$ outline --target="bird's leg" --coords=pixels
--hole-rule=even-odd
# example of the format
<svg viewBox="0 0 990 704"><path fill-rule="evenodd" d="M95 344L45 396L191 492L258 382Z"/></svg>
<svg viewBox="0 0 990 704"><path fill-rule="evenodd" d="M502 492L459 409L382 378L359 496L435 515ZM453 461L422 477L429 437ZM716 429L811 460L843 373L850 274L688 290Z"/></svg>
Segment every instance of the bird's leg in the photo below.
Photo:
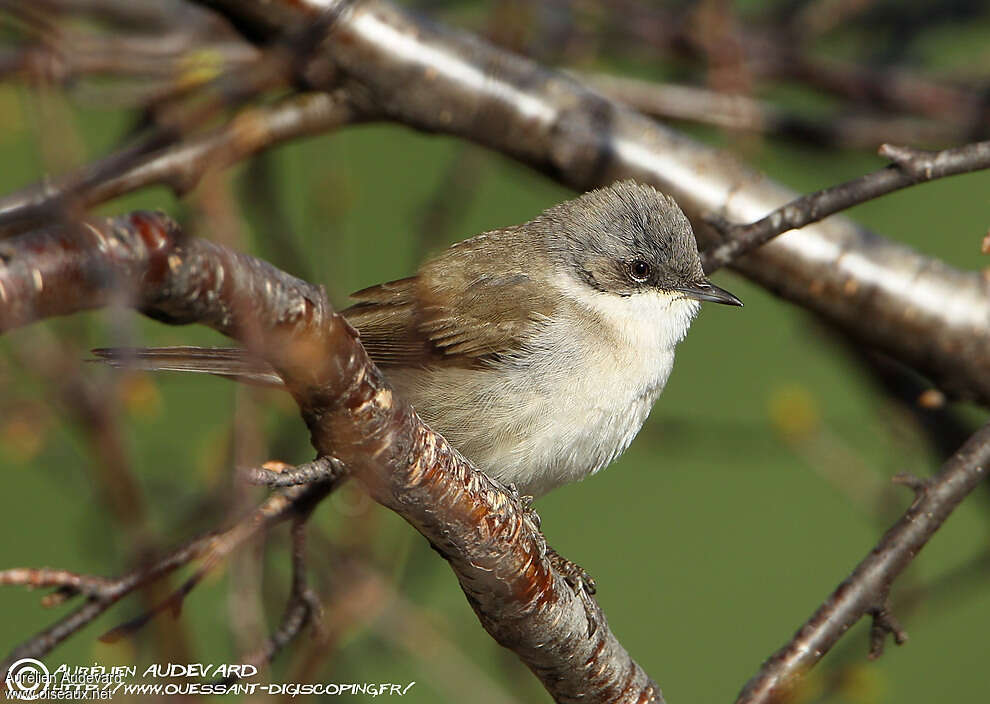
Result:
<svg viewBox="0 0 990 704"><path fill-rule="evenodd" d="M551 547L547 547L547 557L554 569L560 574L576 596L580 599L584 607L587 620L587 638L593 636L597 629L599 609L592 596L596 591L596 583L589 573L576 563L564 557Z"/></svg>
<svg viewBox="0 0 990 704"><path fill-rule="evenodd" d="M569 586L579 595L586 594L590 596L596 594L596 582L586 570L576 563L562 556L553 547L547 546L547 557L556 571L560 573Z"/></svg>
<svg viewBox="0 0 990 704"><path fill-rule="evenodd" d="M576 596L580 597L584 604L588 620L588 636L593 635L596 629L596 620L592 614L596 612L597 608L592 597L596 592L596 582L586 570L576 563L564 557L550 546L546 542L541 530L542 520L533 506L534 497L520 494L515 484L511 483L507 485L502 485L523 512L525 519L532 523L540 537L541 543L541 556L546 557L556 572L561 575Z"/></svg>
<svg viewBox="0 0 990 704"><path fill-rule="evenodd" d="M544 542L545 547L544 554L551 563L556 571L560 573L571 588L579 595L583 592L592 595L596 593L596 583L589 573L576 563L564 557ZM542 534L541 528L542 520L533 506L534 497L526 495L521 495L514 484L509 484L506 488L513 497L519 504L526 516Z"/></svg>
<svg viewBox="0 0 990 704"><path fill-rule="evenodd" d="M529 522L535 529L540 541L540 554L541 558L546 556L548 549L546 542L541 530L542 521L539 515L533 507L534 497L527 495L522 495L514 483L505 484L494 479L510 496L513 501L521 512L524 520Z"/></svg>

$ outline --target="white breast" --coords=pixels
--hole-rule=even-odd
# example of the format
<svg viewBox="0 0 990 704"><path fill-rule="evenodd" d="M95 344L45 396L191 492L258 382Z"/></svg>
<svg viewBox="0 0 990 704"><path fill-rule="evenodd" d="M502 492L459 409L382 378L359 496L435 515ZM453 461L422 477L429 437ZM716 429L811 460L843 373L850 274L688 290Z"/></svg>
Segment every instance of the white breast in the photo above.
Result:
<svg viewBox="0 0 990 704"><path fill-rule="evenodd" d="M515 484L521 493L538 496L560 485L586 477L608 465L626 449L644 423L672 368L676 343L682 340L699 306L696 301L652 291L623 298L563 282L576 304L556 313L553 321L547 321L530 347L505 364L486 370L441 369L393 371L389 376L401 394L410 400L424 419L475 464L502 482Z"/></svg>

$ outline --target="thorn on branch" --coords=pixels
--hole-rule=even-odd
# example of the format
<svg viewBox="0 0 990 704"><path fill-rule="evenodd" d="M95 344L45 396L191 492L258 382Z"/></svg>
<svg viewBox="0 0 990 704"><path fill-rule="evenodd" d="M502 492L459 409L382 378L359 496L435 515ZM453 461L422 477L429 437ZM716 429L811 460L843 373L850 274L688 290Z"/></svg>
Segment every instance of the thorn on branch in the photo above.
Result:
<svg viewBox="0 0 990 704"><path fill-rule="evenodd" d="M895 645L903 645L908 639L908 635L886 604L868 611L872 618L870 633L870 648L868 656L869 660L875 660L882 656L884 650L887 634L893 635Z"/></svg>
<svg viewBox="0 0 990 704"><path fill-rule="evenodd" d="M69 587L61 587L41 598L41 606L46 609L58 606L72 598L79 593L75 588Z"/></svg>
<svg viewBox="0 0 990 704"><path fill-rule="evenodd" d="M916 499L921 498L927 491L931 483L930 480L923 479L906 472L901 472L891 478L892 483L910 488L915 494Z"/></svg>
<svg viewBox="0 0 990 704"><path fill-rule="evenodd" d="M883 143L878 150L879 155L893 162L897 167L918 179L931 179L934 173L935 163L938 153L918 149L911 147Z"/></svg>

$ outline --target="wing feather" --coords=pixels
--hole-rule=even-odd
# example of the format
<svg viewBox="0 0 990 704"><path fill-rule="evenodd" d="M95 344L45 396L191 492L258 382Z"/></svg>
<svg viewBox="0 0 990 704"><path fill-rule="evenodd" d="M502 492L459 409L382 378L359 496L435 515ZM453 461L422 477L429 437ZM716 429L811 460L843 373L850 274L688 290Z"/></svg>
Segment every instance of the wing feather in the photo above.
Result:
<svg viewBox="0 0 990 704"><path fill-rule="evenodd" d="M114 367L150 371L170 371L207 373L254 385L282 387L283 381L271 366L241 348L176 346L172 347L133 348L99 348L91 351L98 359Z"/></svg>
<svg viewBox="0 0 990 704"><path fill-rule="evenodd" d="M548 265L534 258L515 227L494 233L486 233L453 246L420 269L418 275L377 285L352 294L355 304L341 312L360 333L361 341L373 360L383 368L437 365L472 368L523 349L539 327L551 318L557 304L552 294L532 274ZM240 348L172 347L168 348L104 349L94 350L95 356L114 366L142 369L209 373L252 384L282 386L282 380L271 366Z"/></svg>
<svg viewBox="0 0 990 704"><path fill-rule="evenodd" d="M427 265L418 276L369 288L355 294L358 302L342 313L360 333L362 342L373 359L383 367L437 365L472 367L491 359L516 352L523 347L539 325L550 317L554 309L554 302L548 291L524 273L514 272L502 276L464 274L451 276L442 268Z"/></svg>

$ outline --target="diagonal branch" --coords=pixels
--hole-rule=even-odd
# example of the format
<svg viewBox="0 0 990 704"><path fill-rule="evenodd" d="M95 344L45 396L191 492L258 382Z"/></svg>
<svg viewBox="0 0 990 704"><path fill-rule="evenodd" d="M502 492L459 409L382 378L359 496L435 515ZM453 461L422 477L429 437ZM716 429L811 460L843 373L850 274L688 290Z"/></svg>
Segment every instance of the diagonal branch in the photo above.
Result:
<svg viewBox="0 0 990 704"><path fill-rule="evenodd" d="M884 638L891 632L899 644L906 637L888 610L889 591L894 580L905 569L963 499L990 474L990 424L972 436L955 455L946 462L938 475L927 482L915 481L916 500L898 522L888 530L879 543L822 605L789 642L766 661L758 674L747 683L736 704L756 704L782 701L800 676L822 658L850 627L866 614L872 614L874 621L871 637L871 658L879 655Z"/></svg>
<svg viewBox="0 0 990 704"><path fill-rule="evenodd" d="M575 592L554 568L533 514L515 495L480 472L423 423L409 405L393 393L360 344L355 331L331 309L322 290L262 262L203 240L185 239L178 226L163 215L138 213L76 226L68 225L9 239L0 246L0 288L7 304L0 308L0 331L46 317L102 306L128 292L127 302L151 317L174 324L201 323L240 340L274 366L297 401L318 454L336 456L379 502L395 511L422 533L450 564L482 624L499 643L515 651L559 702L642 702L663 700L658 686L627 653L609 629L604 614L592 598ZM303 491L321 485L307 485L284 490Z"/></svg>
<svg viewBox="0 0 990 704"><path fill-rule="evenodd" d="M712 272L765 244L782 233L819 221L832 214L886 194L924 182L990 168L990 140L936 152L929 152L887 144L881 146L878 153L894 161L890 166L841 184L800 197L751 224L728 225L712 222L722 233L725 242L703 252L703 262L706 272Z"/></svg>
<svg viewBox="0 0 990 704"><path fill-rule="evenodd" d="M698 86L656 82L612 74L584 74L584 80L608 97L661 120L680 120L735 130L782 137L826 148L873 148L886 141L937 144L965 141L969 131L960 126L924 119L866 113L836 114L813 118L806 117L797 112L789 112L770 103L742 94L729 94Z"/></svg>

